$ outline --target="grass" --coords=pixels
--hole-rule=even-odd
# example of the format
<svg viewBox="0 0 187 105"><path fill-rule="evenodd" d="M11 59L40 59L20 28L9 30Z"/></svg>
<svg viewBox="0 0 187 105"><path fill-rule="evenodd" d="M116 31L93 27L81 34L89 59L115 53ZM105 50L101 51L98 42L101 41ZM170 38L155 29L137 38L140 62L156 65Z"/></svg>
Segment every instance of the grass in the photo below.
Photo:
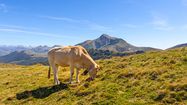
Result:
<svg viewBox="0 0 187 105"><path fill-rule="evenodd" d="M29 105L29 104L40 105L46 104L53 105L59 104L66 105L106 105L110 104L121 105L164 105L166 104L183 105L187 104L187 48L177 48L179 49L167 50L166 51L148 52L141 54L133 55L125 57L114 57L110 59L98 60L97 63L102 66L102 70L98 72L97 78L93 81L90 82L84 81L89 77L80 75L81 83L77 84L67 84L69 77L69 72L68 68L60 68L59 73L59 78L62 83L58 86L53 85L53 78L47 80L47 75L48 67L39 64L31 66L21 66L9 64L0 64L0 104L11 104L20 105L24 104Z"/></svg>

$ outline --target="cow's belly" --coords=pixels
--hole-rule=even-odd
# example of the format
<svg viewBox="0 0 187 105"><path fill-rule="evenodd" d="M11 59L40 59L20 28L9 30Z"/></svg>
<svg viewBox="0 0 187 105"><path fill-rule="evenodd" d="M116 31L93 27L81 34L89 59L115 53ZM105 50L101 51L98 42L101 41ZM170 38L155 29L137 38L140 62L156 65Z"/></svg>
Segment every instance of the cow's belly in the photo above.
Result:
<svg viewBox="0 0 187 105"><path fill-rule="evenodd" d="M75 63L75 67L77 68L81 68L80 69L84 67L79 63Z"/></svg>
<svg viewBox="0 0 187 105"><path fill-rule="evenodd" d="M70 62L68 61L70 61L68 57L64 56L55 56L55 64L57 64L61 66L66 67L70 65Z"/></svg>
<svg viewBox="0 0 187 105"><path fill-rule="evenodd" d="M80 58L79 56L70 56L70 54L66 53L62 53L56 52L55 57L55 64L57 64L64 67L70 66L72 63L74 67L78 68L82 68L82 64L81 66L80 61L81 63Z"/></svg>

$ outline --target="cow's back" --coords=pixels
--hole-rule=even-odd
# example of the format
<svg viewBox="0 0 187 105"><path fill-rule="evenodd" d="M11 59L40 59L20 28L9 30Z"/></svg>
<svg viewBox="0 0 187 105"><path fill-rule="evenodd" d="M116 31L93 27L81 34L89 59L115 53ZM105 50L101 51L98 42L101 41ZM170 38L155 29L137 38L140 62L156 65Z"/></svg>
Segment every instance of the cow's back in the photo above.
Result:
<svg viewBox="0 0 187 105"><path fill-rule="evenodd" d="M81 58L82 54L87 54L87 52L83 47L79 46L68 46L66 47L54 48L49 51L48 54L48 58L50 61L51 59L53 63L63 66L67 66L73 63L75 63L73 64L79 63L81 62Z"/></svg>

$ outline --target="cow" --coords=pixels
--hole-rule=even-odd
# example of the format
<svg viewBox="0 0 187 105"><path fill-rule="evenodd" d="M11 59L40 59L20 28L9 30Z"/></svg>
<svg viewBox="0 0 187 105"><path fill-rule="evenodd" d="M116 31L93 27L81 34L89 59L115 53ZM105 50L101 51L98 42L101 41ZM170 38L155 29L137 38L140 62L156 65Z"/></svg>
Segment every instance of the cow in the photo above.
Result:
<svg viewBox="0 0 187 105"><path fill-rule="evenodd" d="M53 48L48 51L48 57L49 65L48 78L50 78L50 67L52 67L54 76L54 82L56 85L60 84L60 81L58 79L58 68L59 66L64 67L70 67L70 77L69 82L71 85L72 81L72 77L74 73L74 68L76 68L76 82L79 83L79 73L80 69L86 69L88 72L90 76L90 80L93 80L96 76L97 73L99 69L99 65L97 65L93 59L90 56L86 50L81 46L68 46L64 47L57 47Z"/></svg>

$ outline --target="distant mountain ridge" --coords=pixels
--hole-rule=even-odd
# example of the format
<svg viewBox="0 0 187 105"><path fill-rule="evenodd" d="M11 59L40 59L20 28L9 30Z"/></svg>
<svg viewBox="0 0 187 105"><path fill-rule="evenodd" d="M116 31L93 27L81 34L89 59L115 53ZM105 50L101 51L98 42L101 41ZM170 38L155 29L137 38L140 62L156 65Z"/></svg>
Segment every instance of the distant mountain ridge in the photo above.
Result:
<svg viewBox="0 0 187 105"><path fill-rule="evenodd" d="M32 52L25 50L27 51L15 51L7 55L0 57L0 62L5 63L12 63L24 65L29 65L39 63L43 63L44 65L46 61L47 63L47 59L46 55L42 55L41 53L41 55L32 53Z"/></svg>
<svg viewBox="0 0 187 105"><path fill-rule="evenodd" d="M80 45L84 47L88 50L91 49L106 50L112 51L115 52L128 52L143 51L153 50L157 50L159 49L148 47L137 47L132 45L128 43L124 40L120 38L112 37L106 34L102 34L100 37L94 40L88 40L78 44L76 45Z"/></svg>
<svg viewBox="0 0 187 105"><path fill-rule="evenodd" d="M180 44L172 47L168 49L173 49L181 47L187 47L187 43L183 43L185 44Z"/></svg>
<svg viewBox="0 0 187 105"><path fill-rule="evenodd" d="M132 45L128 43L124 40L120 38L112 37L106 34L102 34L100 37L94 40L88 40L78 44L76 45L80 45L86 48L91 56L95 59L105 58L109 58L113 56L124 56L134 54L142 53L146 51L153 50L159 50L154 48L148 47L137 47ZM47 46L28 47L20 46L10 46L10 48L9 50L9 46L0 46L0 55L4 55L2 56L0 56L0 63L14 63L24 65L29 65L37 63L47 64L47 54L48 50L54 47L61 47L61 45L56 45L51 47Z"/></svg>
<svg viewBox="0 0 187 105"><path fill-rule="evenodd" d="M30 49L32 47L18 46L11 46L1 45L0 48L0 56L3 56L15 51L21 51Z"/></svg>
<svg viewBox="0 0 187 105"><path fill-rule="evenodd" d="M41 63L45 64L47 61L47 53L50 48L53 48L51 47L45 46L45 45L43 46L39 45L41 46L33 47L17 46L1 46L0 48L2 48L1 50L2 52L5 48L6 49L5 52L6 50L8 54L4 55L5 56L0 56L0 63L12 63L24 65L29 65L37 63Z"/></svg>

